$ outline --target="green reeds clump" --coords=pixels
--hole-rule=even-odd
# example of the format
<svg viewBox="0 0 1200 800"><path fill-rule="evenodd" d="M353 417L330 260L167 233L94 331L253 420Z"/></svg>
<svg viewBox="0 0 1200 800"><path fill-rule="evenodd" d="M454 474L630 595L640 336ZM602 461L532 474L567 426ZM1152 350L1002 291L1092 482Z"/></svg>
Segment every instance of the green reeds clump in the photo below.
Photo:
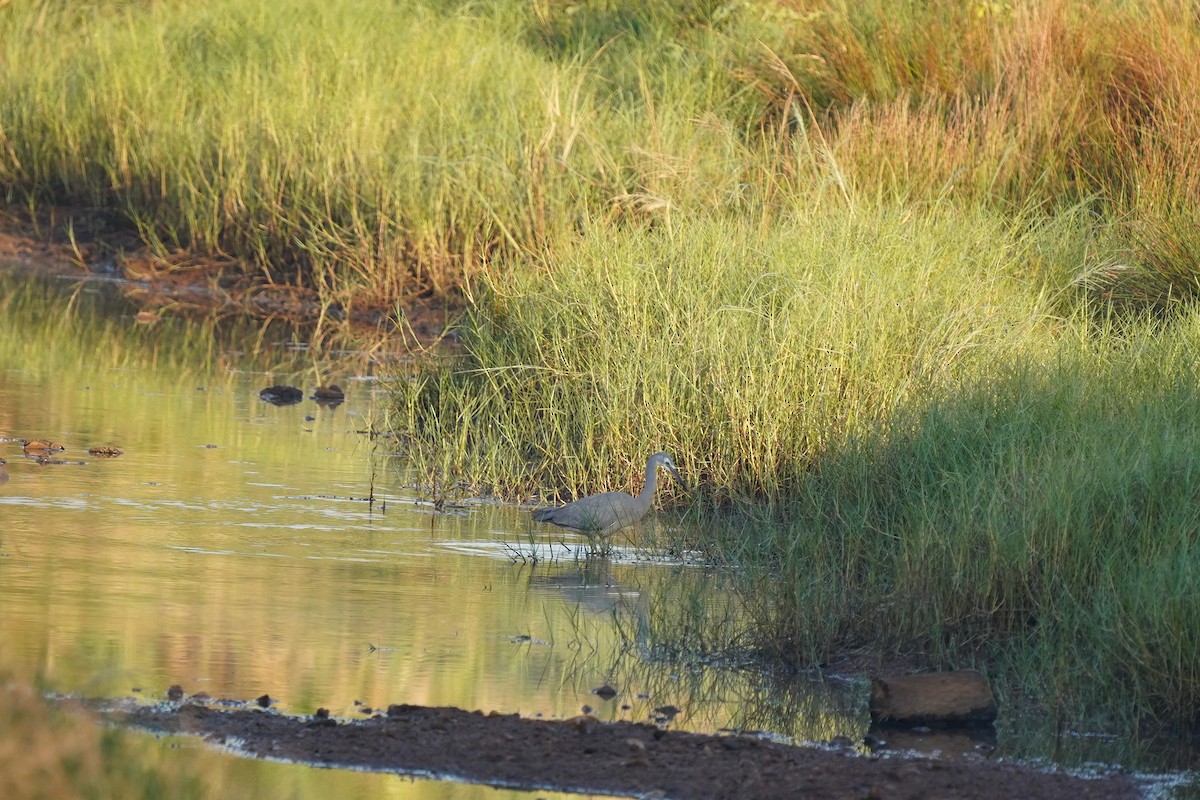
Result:
<svg viewBox="0 0 1200 800"><path fill-rule="evenodd" d="M399 393L398 406L411 457L433 483L464 482L470 490L567 498L603 489L634 489L646 453L668 449L696 489L674 500L698 520L696 545L739 570L749 629L733 637L770 657L809 667L853 650L947 666L979 665L1003 671L1003 687L1080 713L1132 703L1161 719L1180 720L1200 701L1200 676L1186 655L1196 639L1200 595L1191 590L1200 533L1200 425L1194 412L1200 402L1200 316L1193 310L1164 325L1160 318L1104 317L1089 307L1089 295L1050 292L1099 257L1084 214L1046 228L1005 223L994 214L861 208L844 214L815 211L765 231L714 220L580 242L567 258L543 270L501 270L477 297L462 326L462 353L429 362Z"/></svg>
<svg viewBox="0 0 1200 800"><path fill-rule="evenodd" d="M1083 348L1066 341L1049 362L1000 363L955 391L912 406L885 432L872 432L829 452L798 493L789 524L741 529L722 538L727 553L759 580L745 590L764 648L787 660L811 663L857 648L912 657L944 666L994 665L1008 690L1079 715L1192 723L1200 696L1200 672L1192 655L1200 642L1200 502L1200 373L1200 318L1194 314L1165 335L1153 324L1136 331L1111 331Z"/></svg>
<svg viewBox="0 0 1200 800"><path fill-rule="evenodd" d="M463 480L480 489L520 495L544 488L566 497L609 487L614 476L635 480L648 453L668 449L686 473L703 479L708 507L786 504L827 450L864 431L887 423L895 411L1037 341L1038 332L1056 325L1049 315L1052 300L1031 277L1032 240L995 216L866 210L809 213L766 231L717 219L608 237L587 237L563 259L543 270L499 269L460 326L465 354L437 359L401 391L400 420L412 438L411 452L435 481Z"/></svg>

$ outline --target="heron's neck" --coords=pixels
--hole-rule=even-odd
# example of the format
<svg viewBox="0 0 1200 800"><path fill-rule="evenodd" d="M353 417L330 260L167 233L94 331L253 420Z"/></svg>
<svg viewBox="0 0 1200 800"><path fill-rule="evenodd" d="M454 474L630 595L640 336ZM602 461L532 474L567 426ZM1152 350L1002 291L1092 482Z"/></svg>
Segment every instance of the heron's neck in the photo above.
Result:
<svg viewBox="0 0 1200 800"><path fill-rule="evenodd" d="M648 464L646 470L645 479L642 491L638 497L639 501L645 504L651 503L656 490L657 476L657 466L653 464Z"/></svg>

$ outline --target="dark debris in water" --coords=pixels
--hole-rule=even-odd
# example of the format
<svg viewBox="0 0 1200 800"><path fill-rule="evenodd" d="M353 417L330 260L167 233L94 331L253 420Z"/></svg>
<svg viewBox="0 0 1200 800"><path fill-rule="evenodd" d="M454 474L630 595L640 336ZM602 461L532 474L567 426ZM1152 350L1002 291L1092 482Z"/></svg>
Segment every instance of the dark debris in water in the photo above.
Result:
<svg viewBox="0 0 1200 800"><path fill-rule="evenodd" d="M280 406L293 405L301 402L304 398L303 392L297 387L285 385L276 385L261 390L259 394L260 399L268 403Z"/></svg>
<svg viewBox="0 0 1200 800"><path fill-rule="evenodd" d="M654 708L653 718L656 722L663 723L671 721L682 710L674 705L665 705Z"/></svg>
<svg viewBox="0 0 1200 800"><path fill-rule="evenodd" d="M297 404L304 399L304 393L299 387L281 384L268 387L260 390L259 396L262 401L279 406L285 406ZM314 389L310 399L314 400L319 405L333 409L345 401L345 393L336 383L325 386L320 386Z"/></svg>
<svg viewBox="0 0 1200 800"><path fill-rule="evenodd" d="M21 454L27 459L41 465L61 465L84 466L89 462L79 460L64 460L58 455L69 450L65 445L47 438L36 437L31 438L2 436L0 441L22 445ZM123 451L112 445L93 445L86 450L92 456L103 458L110 458L122 455ZM0 467L8 462L0 457Z"/></svg>
<svg viewBox="0 0 1200 800"><path fill-rule="evenodd" d="M23 449L27 454L36 453L41 453L60 452L65 451L65 447L59 443L43 439L30 439L22 441Z"/></svg>
<svg viewBox="0 0 1200 800"><path fill-rule="evenodd" d="M312 398L320 405L335 407L341 404L345 399L345 395L342 389L336 384L329 384L331 385L317 387L314 391Z"/></svg>

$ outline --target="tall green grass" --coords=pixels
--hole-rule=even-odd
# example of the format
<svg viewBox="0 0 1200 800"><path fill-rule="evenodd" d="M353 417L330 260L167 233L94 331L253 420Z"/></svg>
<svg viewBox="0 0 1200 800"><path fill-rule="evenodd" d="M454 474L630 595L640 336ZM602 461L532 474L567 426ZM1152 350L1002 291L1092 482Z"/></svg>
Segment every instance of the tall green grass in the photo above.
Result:
<svg viewBox="0 0 1200 800"><path fill-rule="evenodd" d="M528 201L536 148L552 127L549 95L554 71L510 43L503 30L385 2L342 8L299 0L280 4L136 4L125 6L16 3L6 10L3 128L7 154L0 176L11 195L115 210L165 255L180 247L231 254L281 280L313 284L343 296L400 297L411 291L443 288L463 276L458 264L476 261L507 236L530 242L529 229L539 224Z"/></svg>
<svg viewBox="0 0 1200 800"><path fill-rule="evenodd" d="M785 525L735 527L720 539L723 551L773 588L757 587L744 595L761 624L761 646L778 657L810 663L859 647L926 659L941 665L1001 664L1008 692L1048 701L1072 714L1097 714L1193 723L1200 683L1193 657L1200 629L1193 623L1200 599L1195 582L1200 565L1200 426L1195 413L1200 397L1196 360L1200 352L1200 319L1194 316L1170 334L1125 333L1088 348L1062 346L1049 363L1003 362L953 394L916 404L897 417L887 432L872 431L828 454L801 491Z"/></svg>
<svg viewBox="0 0 1200 800"><path fill-rule="evenodd" d="M1092 276L1096 295L1160 308L1193 291L1196 270L1186 259L1197 206L1194 161L1200 33L1186 3L944 2L777 0L749 3L687 2L366 2L65 3L60 0L15 0L0 7L0 187L9 201L38 207L60 203L137 232L167 265L181 261L180 251L220 256L229 268L318 289L329 302L379 304L431 292L451 292L498 263L515 270L561 258L580 234L600 236L716 212L751 225L774 225L799 208L830 202L957 202L1047 215L1085 203L1129 244L1130 258Z"/></svg>
<svg viewBox="0 0 1200 800"><path fill-rule="evenodd" d="M335 5L305 0L271 3L70 4L53 2L13 2L0 10L0 183L9 199L34 205L62 203L108 212L135 229L166 261L179 249L226 255L277 280L310 285L339 300L388 301L423 292L444 292L473 276L493 253L536 256L595 221L641 218L680 204L673 187L701 182L674 174L726 171L741 146L722 124L696 126L706 107L719 102L686 64L651 87L640 83L636 56L626 85L618 91L579 58L547 59L518 4L436 9L420 4L375 3Z"/></svg>
<svg viewBox="0 0 1200 800"><path fill-rule="evenodd" d="M703 476L712 505L785 502L829 449L856 433L880 425L913 400L946 388L990 362L1054 335L1053 297L1029 267L1039 259L1035 238L997 216L836 209L803 214L766 232L718 220L606 238L588 237L550 270L500 270L460 327L465 354L447 357L406 385L402 417L420 453L429 452L444 473L467 475L481 489L518 494L549 486L568 496L609 486L609 475L638 476L635 466L656 449L670 449L686 472Z"/></svg>
<svg viewBox="0 0 1200 800"><path fill-rule="evenodd" d="M1104 315L1083 288L1056 290L1105 260L1085 213L1062 216L1050 227L1013 223L996 213L863 207L803 214L766 232L714 220L583 243L546 272L501 272L473 304L461 328L463 352L433 361L399 390L398 419L408 436L408 454L436 483L465 482L470 490L559 500L602 489L633 489L646 454L667 449L696 486L686 497L672 486L663 496L695 521L696 547L741 569L749 629L736 636L770 658L811 667L845 652L866 651L940 665L1000 668L1004 690L1091 714L1110 702L1176 721L1190 717L1200 691L1188 654L1199 636L1192 579L1199 564L1200 400L1200 315L1193 309L1172 317Z"/></svg>

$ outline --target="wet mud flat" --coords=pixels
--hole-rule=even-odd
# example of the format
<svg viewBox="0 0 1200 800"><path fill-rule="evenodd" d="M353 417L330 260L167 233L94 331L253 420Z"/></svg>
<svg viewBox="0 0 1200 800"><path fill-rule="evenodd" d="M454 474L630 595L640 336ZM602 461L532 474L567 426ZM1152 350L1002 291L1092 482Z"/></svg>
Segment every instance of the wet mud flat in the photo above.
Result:
<svg viewBox="0 0 1200 800"><path fill-rule="evenodd" d="M100 711L107 720L160 733L196 735L249 756L300 761L316 765L418 774L514 788L589 792L651 798L915 798L1137 798L1137 785L1123 774L1088 778L980 758L946 759L865 756L851 750L788 746L748 736L715 736L668 730L653 725L627 722L604 723L587 716L559 721L525 719L516 715L486 714L452 708L396 705L367 719L350 721L284 715L268 710L220 707L189 702L152 705L110 705Z"/></svg>

